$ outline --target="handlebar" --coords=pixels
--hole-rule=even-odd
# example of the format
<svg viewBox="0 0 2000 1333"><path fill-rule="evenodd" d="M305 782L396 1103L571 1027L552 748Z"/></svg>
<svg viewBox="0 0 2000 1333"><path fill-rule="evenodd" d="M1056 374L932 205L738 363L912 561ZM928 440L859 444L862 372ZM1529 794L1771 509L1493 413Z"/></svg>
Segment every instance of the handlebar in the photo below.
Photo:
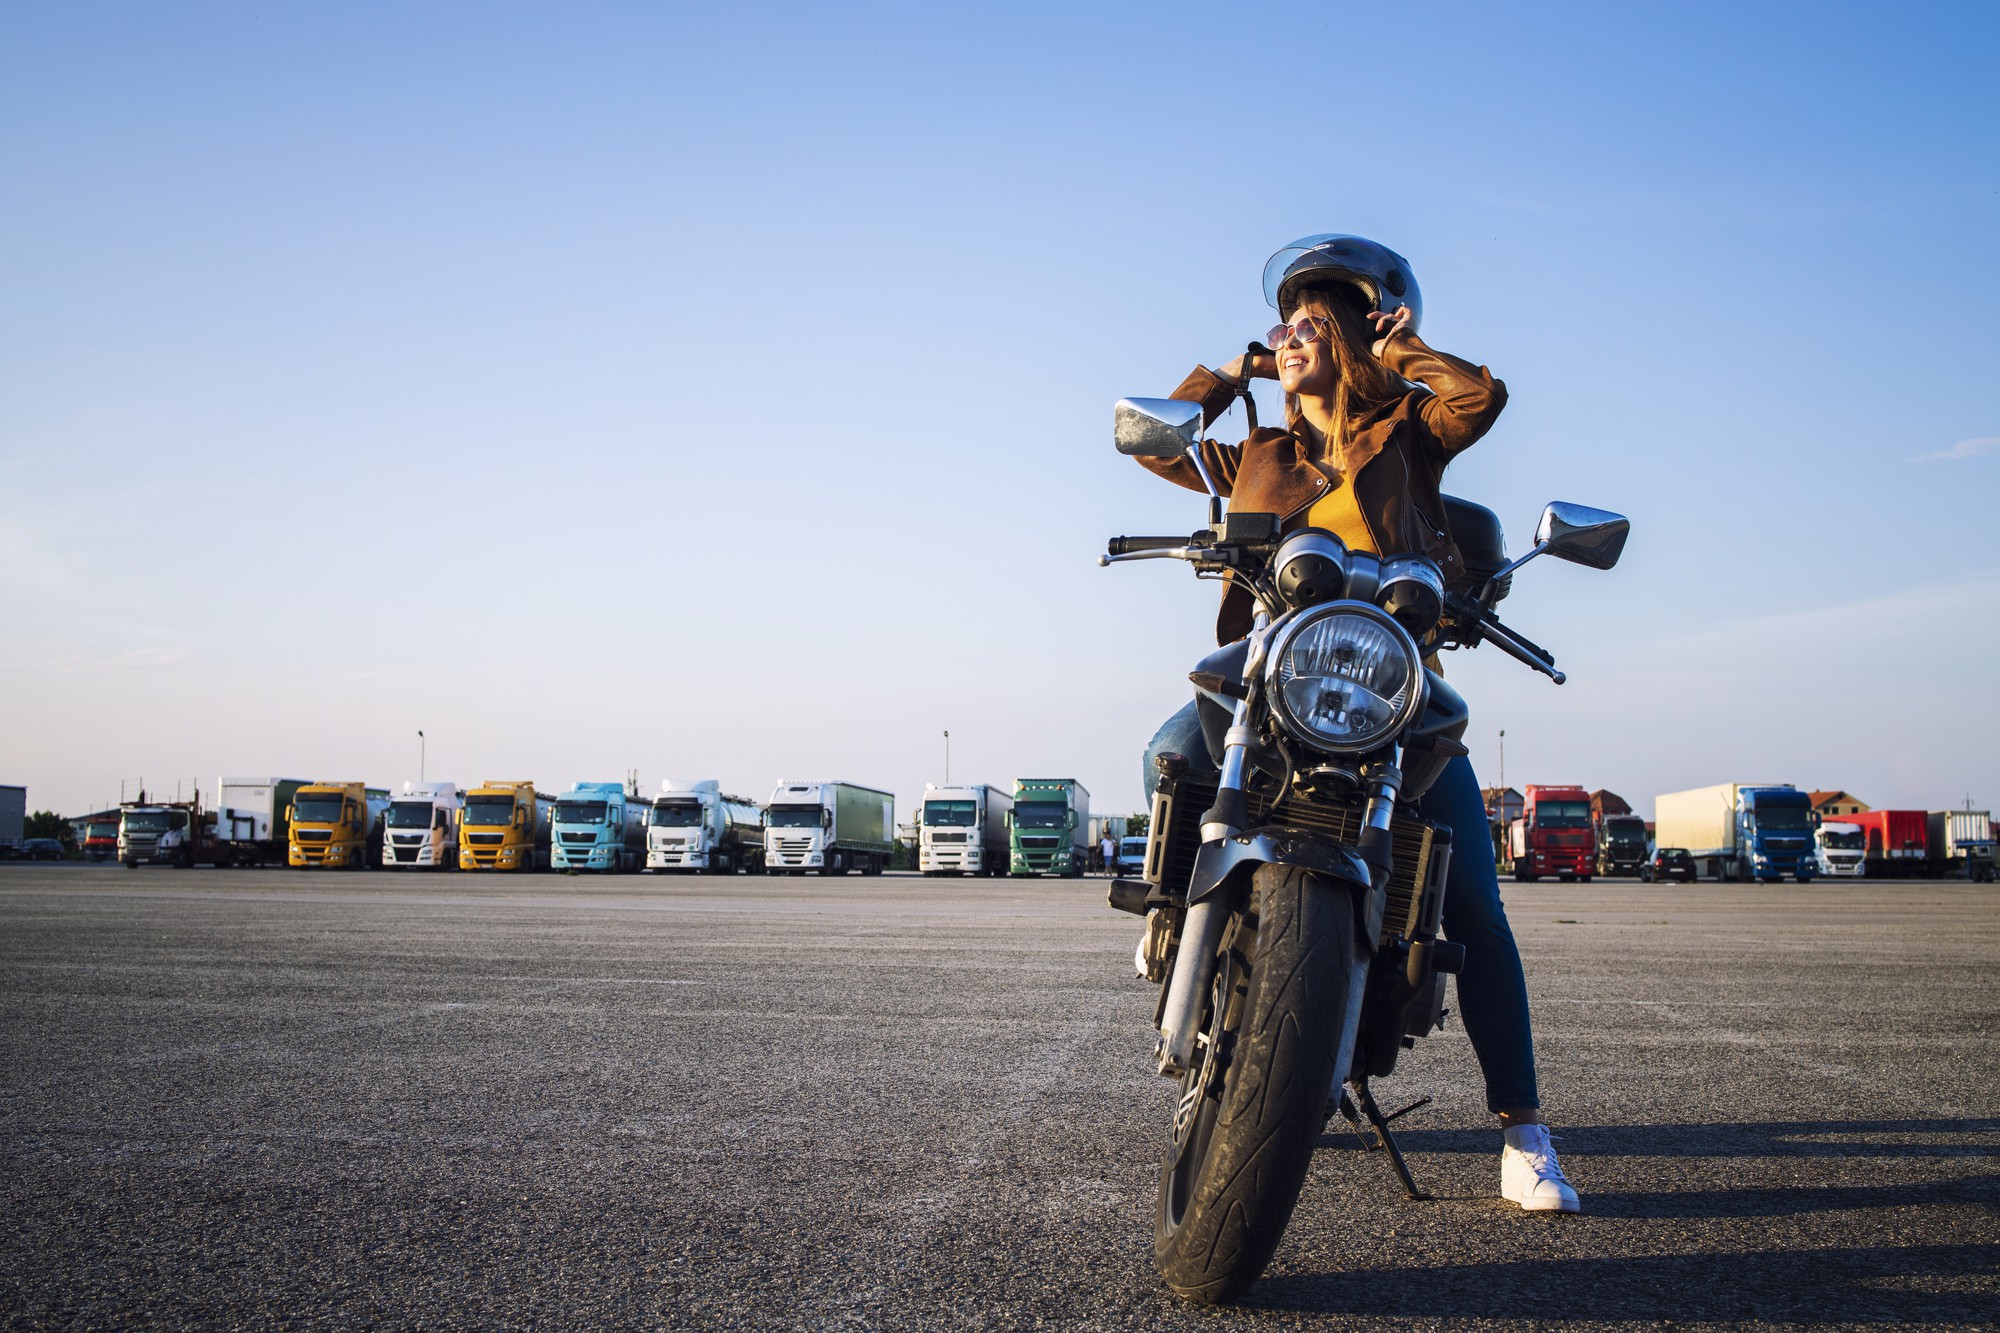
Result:
<svg viewBox="0 0 2000 1333"><path fill-rule="evenodd" d="M1448 608L1456 620L1472 627L1473 633L1463 636L1467 646L1474 646L1482 638L1491 641L1504 652L1531 668L1546 674L1558 685L1565 683L1567 675L1556 668L1551 654L1503 624L1489 609L1454 595L1448 599Z"/></svg>
<svg viewBox="0 0 2000 1333"><path fill-rule="evenodd" d="M1121 536L1110 539L1107 545L1107 555L1116 556L1131 554L1144 551L1162 551L1179 549L1193 544L1188 536Z"/></svg>

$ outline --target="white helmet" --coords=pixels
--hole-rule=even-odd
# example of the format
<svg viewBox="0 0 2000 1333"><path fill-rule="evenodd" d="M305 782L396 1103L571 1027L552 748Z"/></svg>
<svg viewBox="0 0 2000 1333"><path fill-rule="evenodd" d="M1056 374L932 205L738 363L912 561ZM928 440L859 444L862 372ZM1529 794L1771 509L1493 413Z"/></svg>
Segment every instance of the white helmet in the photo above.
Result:
<svg viewBox="0 0 2000 1333"><path fill-rule="evenodd" d="M1415 332L1422 321L1421 293L1407 260L1384 246L1362 237L1340 234L1319 234L1298 239L1275 253L1265 265L1262 284L1266 300L1285 320L1290 318L1301 289L1344 283L1362 292L1370 311L1392 313L1400 306L1410 309L1409 328Z"/></svg>

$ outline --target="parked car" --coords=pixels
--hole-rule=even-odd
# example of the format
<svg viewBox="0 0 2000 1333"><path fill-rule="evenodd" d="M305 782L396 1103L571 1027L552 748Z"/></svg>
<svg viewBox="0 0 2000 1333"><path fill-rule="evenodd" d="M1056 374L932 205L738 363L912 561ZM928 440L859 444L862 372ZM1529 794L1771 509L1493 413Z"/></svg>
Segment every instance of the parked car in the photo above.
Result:
<svg viewBox="0 0 2000 1333"><path fill-rule="evenodd" d="M1655 851L1652 857L1640 866L1639 877L1643 882L1653 882L1677 879L1692 883L1696 878L1696 867L1689 850L1680 848L1660 848Z"/></svg>
<svg viewBox="0 0 2000 1333"><path fill-rule="evenodd" d="M1148 839L1144 836L1119 838L1114 865L1108 868L1114 875L1140 875L1144 873Z"/></svg>
<svg viewBox="0 0 2000 1333"><path fill-rule="evenodd" d="M31 860L47 860L58 861L63 859L64 851L60 842L52 838L29 838L19 844L17 854L20 859Z"/></svg>

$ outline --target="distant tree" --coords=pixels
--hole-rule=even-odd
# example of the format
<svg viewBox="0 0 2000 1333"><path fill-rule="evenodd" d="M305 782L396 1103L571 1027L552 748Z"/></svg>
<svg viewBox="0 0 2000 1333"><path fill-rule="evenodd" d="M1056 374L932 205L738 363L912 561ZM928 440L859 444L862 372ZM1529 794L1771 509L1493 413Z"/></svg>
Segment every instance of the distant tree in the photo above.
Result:
<svg viewBox="0 0 2000 1333"><path fill-rule="evenodd" d="M1150 813L1141 813L1130 816L1127 823L1127 836L1134 837L1148 836L1150 828Z"/></svg>
<svg viewBox="0 0 2000 1333"><path fill-rule="evenodd" d="M38 811L27 816L24 825L24 838L54 838L59 840L66 850L74 850L76 845L73 827L66 818L54 812Z"/></svg>

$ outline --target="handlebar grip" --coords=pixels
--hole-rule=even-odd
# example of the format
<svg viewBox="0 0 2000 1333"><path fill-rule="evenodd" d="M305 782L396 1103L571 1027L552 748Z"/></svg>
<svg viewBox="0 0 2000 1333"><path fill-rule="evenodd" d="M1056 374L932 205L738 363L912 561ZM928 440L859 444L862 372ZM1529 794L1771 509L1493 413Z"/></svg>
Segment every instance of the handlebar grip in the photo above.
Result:
<svg viewBox="0 0 2000 1333"><path fill-rule="evenodd" d="M1168 537L1148 536L1129 537L1122 536L1110 539L1107 546L1107 554L1114 556L1130 554L1135 552L1179 549L1190 545L1190 539L1185 536Z"/></svg>

